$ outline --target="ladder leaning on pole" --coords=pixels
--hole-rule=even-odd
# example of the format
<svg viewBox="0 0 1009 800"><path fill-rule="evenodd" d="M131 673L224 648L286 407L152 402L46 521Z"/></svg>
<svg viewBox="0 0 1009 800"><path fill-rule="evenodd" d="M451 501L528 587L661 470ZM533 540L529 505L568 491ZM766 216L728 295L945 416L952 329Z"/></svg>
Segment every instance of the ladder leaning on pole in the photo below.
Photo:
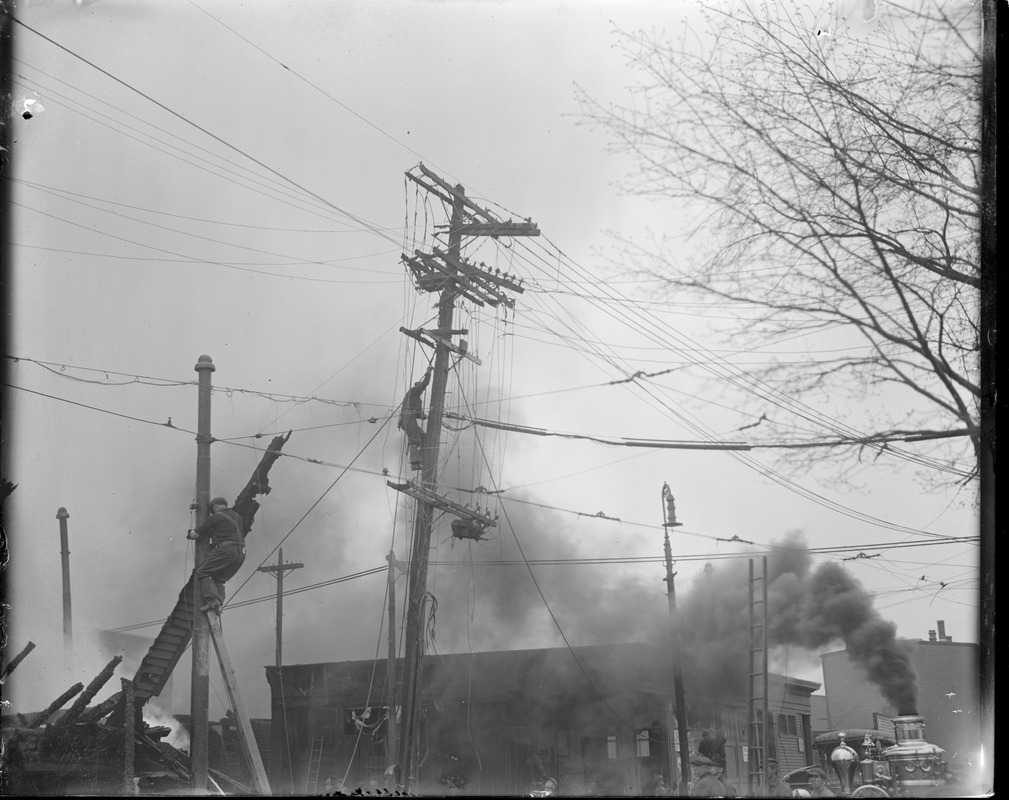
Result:
<svg viewBox="0 0 1009 800"><path fill-rule="evenodd" d="M755 576L753 558L749 562L749 626L748 630L749 666L748 734L748 779L749 795L754 796L766 786L767 774L767 764L765 753L768 710L767 597L767 557L762 557L763 570L761 576ZM760 597L756 596L758 583L760 587Z"/></svg>
<svg viewBox="0 0 1009 800"><path fill-rule="evenodd" d="M264 795L270 795L270 787L260 753L254 737L250 721L238 691L236 676L226 649L219 614L211 611L206 613L210 635L216 652L231 705L233 710L244 755L252 773L254 786Z"/></svg>

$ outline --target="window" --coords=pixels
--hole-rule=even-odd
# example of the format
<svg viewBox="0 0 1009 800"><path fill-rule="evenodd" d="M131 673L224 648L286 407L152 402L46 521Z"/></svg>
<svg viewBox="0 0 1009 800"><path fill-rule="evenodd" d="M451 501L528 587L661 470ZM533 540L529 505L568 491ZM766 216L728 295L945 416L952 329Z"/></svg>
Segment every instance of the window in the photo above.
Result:
<svg viewBox="0 0 1009 800"><path fill-rule="evenodd" d="M795 715L778 714L778 731L780 735L787 735L794 736L798 735L798 729Z"/></svg>
<svg viewBox="0 0 1009 800"><path fill-rule="evenodd" d="M607 758L612 759L617 759L617 735L607 735Z"/></svg>
<svg viewBox="0 0 1009 800"><path fill-rule="evenodd" d="M646 758L650 756L650 731L646 729L638 731L636 736L637 754L638 757Z"/></svg>

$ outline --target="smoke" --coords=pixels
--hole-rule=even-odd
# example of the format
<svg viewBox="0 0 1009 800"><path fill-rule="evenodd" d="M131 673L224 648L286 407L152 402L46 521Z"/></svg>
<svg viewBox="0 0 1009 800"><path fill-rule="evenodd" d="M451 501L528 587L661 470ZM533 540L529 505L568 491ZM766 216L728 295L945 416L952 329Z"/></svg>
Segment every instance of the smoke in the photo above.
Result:
<svg viewBox="0 0 1009 800"><path fill-rule="evenodd" d="M916 713L917 677L908 648L897 638L895 624L881 618L865 588L836 563L824 563L815 568L802 536L794 531L773 545L774 554L768 557L768 644L773 647L795 647L812 652L834 642L844 642L851 660L861 667L900 714ZM720 687L742 694L746 692L749 645L749 600L748 563L727 562L695 579L683 603L684 652L689 662L692 680L713 694ZM760 566L756 565L756 576L760 577Z"/></svg>
<svg viewBox="0 0 1009 800"><path fill-rule="evenodd" d="M143 710L143 721L152 727L162 726L170 728L170 733L161 740L178 750L188 752L190 743L190 736L188 731L182 723L171 714L161 708L154 701L148 701Z"/></svg>
<svg viewBox="0 0 1009 800"><path fill-rule="evenodd" d="M658 573L652 583L637 574L615 573L613 566L534 566L535 584L524 567L480 568L480 561L519 557L508 530L499 530L497 541L474 544L467 556L474 562L466 573L459 567L439 580L433 590L438 599L436 644L441 652L547 647L639 641L660 646L669 644L670 627L664 583ZM916 713L917 677L908 648L896 637L896 625L882 618L864 587L835 562L815 566L802 535L794 531L773 544L768 561L768 639L771 662L794 668L798 661L816 662L818 652L832 643L845 645L850 656L900 714ZM750 641L749 558L718 560L694 579L676 587L685 679L694 697L747 697ZM588 555L599 546L585 535L586 522L571 522L552 511L510 504L509 517L528 560L558 553L558 543L564 543L566 557ZM565 635L563 640L539 595L541 590ZM757 559L754 576L760 578L761 565Z"/></svg>

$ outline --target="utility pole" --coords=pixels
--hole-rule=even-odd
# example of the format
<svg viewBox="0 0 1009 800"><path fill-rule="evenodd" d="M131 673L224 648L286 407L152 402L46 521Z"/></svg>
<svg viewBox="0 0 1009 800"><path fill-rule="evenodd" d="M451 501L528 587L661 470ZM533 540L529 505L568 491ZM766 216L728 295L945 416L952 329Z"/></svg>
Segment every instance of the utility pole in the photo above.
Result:
<svg viewBox="0 0 1009 800"><path fill-rule="evenodd" d="M276 565L258 567L256 571L275 574L277 582L276 605L276 665L279 670L282 665L282 645L283 597L283 583L285 575L298 568L303 568L305 564L298 562L283 563L283 551L280 547L278 555L278 561Z"/></svg>
<svg viewBox="0 0 1009 800"><path fill-rule="evenodd" d="M70 572L67 519L68 521L69 515L65 507L60 507L56 515L59 522L61 545L63 604L63 629L65 665L68 669L73 664L73 645Z"/></svg>
<svg viewBox="0 0 1009 800"><path fill-rule="evenodd" d="M480 360L468 352L466 339L455 345L453 336L464 335L469 331L453 329L455 301L459 296L479 305L514 305L503 290L524 292L518 279L465 262L461 256L462 236L537 236L540 230L531 222L502 222L466 197L464 186L448 183L421 164L417 175L407 171L407 177L452 207L447 253L435 247L431 253L416 251L413 257L403 255L402 260L411 271L419 290L439 293L437 330L399 330L435 350L426 427L420 447L421 463L421 481L388 485L415 498L417 502L408 577L401 737L399 753L397 785L413 792L418 781L415 741L421 704L421 678L424 649L424 614L427 597L427 577L434 512L438 508L463 518L474 532L496 524L494 520L437 494L438 463L446 389L452 353L480 364Z"/></svg>
<svg viewBox="0 0 1009 800"><path fill-rule="evenodd" d="M398 694L397 690L396 641L396 599L395 590L396 570L400 563L395 559L394 550L390 549L387 559L389 563L387 590L388 608L388 639L387 672L388 693L387 697L388 713L386 728L387 754L387 764L394 772L397 761L400 740L399 727L397 720Z"/></svg>
<svg viewBox="0 0 1009 800"><path fill-rule="evenodd" d="M207 618L199 610L202 604L199 582L193 578L193 615L190 754L192 789L206 792L208 786L209 686L209 658L210 644ZM197 528L209 515L211 461L210 452L211 438L211 409L212 377L215 367L209 355L201 355L195 367L198 374L198 402L196 492L195 508ZM194 563L198 565L209 555L209 546L202 537L196 540Z"/></svg>
<svg viewBox="0 0 1009 800"><path fill-rule="evenodd" d="M287 743L287 722L283 707L279 708L274 707L272 711L271 741L279 743L270 749L270 782L274 794L279 794L282 780L283 748L280 743ZM282 666L282 644L283 596L283 580L287 572L305 566L301 563L293 562L285 564L283 560L283 551L280 547L278 554L278 561L276 565L257 568L257 571L275 575L277 582L276 607L276 665L279 676Z"/></svg>
<svg viewBox="0 0 1009 800"><path fill-rule="evenodd" d="M678 613L676 607L674 577L669 530L682 525L676 518L674 498L667 483L664 483L662 492L664 523L664 551L666 570L667 595L670 619L674 690L674 697L679 745L680 771L679 789L686 792L690 774L689 767L690 760L682 663L682 641ZM671 781L671 785L675 787L677 782Z"/></svg>

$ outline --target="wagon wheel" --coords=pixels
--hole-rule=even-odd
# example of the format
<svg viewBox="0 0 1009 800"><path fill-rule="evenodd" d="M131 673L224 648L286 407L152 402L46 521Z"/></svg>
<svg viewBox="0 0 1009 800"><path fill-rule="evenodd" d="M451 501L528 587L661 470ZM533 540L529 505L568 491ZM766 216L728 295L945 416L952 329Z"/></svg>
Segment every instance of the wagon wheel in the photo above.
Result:
<svg viewBox="0 0 1009 800"><path fill-rule="evenodd" d="M873 784L865 784L856 788L851 794L851 798L861 798L890 797L889 793L883 788Z"/></svg>

